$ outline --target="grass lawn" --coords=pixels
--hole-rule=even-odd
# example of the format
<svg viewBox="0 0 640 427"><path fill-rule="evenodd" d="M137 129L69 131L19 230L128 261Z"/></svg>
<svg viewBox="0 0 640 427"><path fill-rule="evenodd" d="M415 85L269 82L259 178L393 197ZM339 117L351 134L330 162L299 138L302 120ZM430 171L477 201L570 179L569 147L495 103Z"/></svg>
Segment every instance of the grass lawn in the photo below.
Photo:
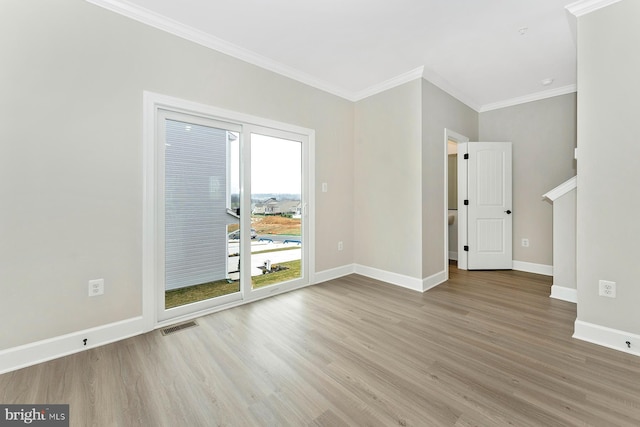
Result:
<svg viewBox="0 0 640 427"><path fill-rule="evenodd" d="M165 292L165 308L167 309L232 293L239 292L240 288L239 281L233 281L230 283L225 279L169 291ZM296 260L287 262L280 263L277 265L288 267L287 270L252 277L252 285L254 289L301 277L301 260Z"/></svg>
<svg viewBox="0 0 640 427"><path fill-rule="evenodd" d="M281 282L299 278L301 275L301 261L299 260L279 263L276 265L287 267L289 268L286 270L276 272L257 276L252 276L252 285L254 289Z"/></svg>

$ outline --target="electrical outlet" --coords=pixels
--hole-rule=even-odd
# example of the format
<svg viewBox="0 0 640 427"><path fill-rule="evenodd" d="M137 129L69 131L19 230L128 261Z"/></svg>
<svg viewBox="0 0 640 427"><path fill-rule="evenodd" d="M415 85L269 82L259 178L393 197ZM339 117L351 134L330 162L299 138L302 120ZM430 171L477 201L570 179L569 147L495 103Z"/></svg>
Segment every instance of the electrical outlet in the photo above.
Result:
<svg viewBox="0 0 640 427"><path fill-rule="evenodd" d="M523 238L521 242L522 247L529 247L529 239L527 238Z"/></svg>
<svg viewBox="0 0 640 427"><path fill-rule="evenodd" d="M104 294L104 279L96 279L92 280L89 280L88 285L88 293L89 297L99 296Z"/></svg>
<svg viewBox="0 0 640 427"><path fill-rule="evenodd" d="M344 242L340 241L338 243L338 251L342 251L343 249L343 243Z"/></svg>
<svg viewBox="0 0 640 427"><path fill-rule="evenodd" d="M599 296L602 296L612 298L616 298L616 282L608 281L604 280L600 280L599 283Z"/></svg>

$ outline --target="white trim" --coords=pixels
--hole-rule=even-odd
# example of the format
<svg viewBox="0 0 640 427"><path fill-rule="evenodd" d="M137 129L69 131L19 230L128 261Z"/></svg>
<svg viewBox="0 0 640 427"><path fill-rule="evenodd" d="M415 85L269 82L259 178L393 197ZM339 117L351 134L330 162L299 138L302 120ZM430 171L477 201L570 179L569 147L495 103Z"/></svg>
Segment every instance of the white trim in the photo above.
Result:
<svg viewBox="0 0 640 427"><path fill-rule="evenodd" d="M447 281L449 277L449 260L451 256L451 252L449 252L449 241L448 206L448 141L451 140L455 142L459 151L460 144L467 143L470 138L446 128L444 129L444 186L443 192L444 216L443 230L444 240L444 267L443 265ZM457 221L458 233L459 235L461 232L461 211L459 208ZM462 267L457 266L462 269L466 269L466 258ZM463 211L462 214L462 220L466 221L466 217ZM458 237L458 248L460 248L460 234ZM458 177L463 171L458 170ZM456 260L458 260L458 254L456 253ZM466 174L466 170L465 168L464 174ZM457 191L461 191L459 187ZM466 233L466 225L464 229Z"/></svg>
<svg viewBox="0 0 640 427"><path fill-rule="evenodd" d="M121 0L85 0L89 3L187 40L297 81L312 87L354 102L395 87L418 78L423 78L477 112L483 112L532 101L543 99L576 91L576 86L572 85L508 100L480 106L459 92L440 75L422 66L406 72L360 91L354 92L319 79L309 74L234 44L150 10ZM605 6L620 0L590 0L585 3L603 3Z"/></svg>
<svg viewBox="0 0 640 427"><path fill-rule="evenodd" d="M174 323L180 319L197 317L226 308L260 299L264 297L300 288L314 283L315 237L315 184L313 155L315 155L315 131L311 129L181 99L146 91L143 94L143 124L144 128L143 143L144 162L143 169L143 317L146 332L167 323ZM243 132L256 127L266 128L270 134L295 134L305 138L309 151L303 150L303 160L308 171L307 184L303 190L309 192L306 199L305 211L308 218L308 226L306 238L307 251L305 255L307 276L298 281L286 282L276 287L266 288L243 295L244 299L240 301L226 302L218 307L207 307L192 313L180 313L170 319L161 319L157 308L156 293L157 244L156 233L157 219L156 198L157 188L156 118L159 109L163 109L237 124L243 126ZM241 195L248 198L249 184L245 183L245 188L241 188Z"/></svg>
<svg viewBox="0 0 640 427"><path fill-rule="evenodd" d="M447 281L448 279L448 270L445 270L430 276L422 280L422 292L425 292Z"/></svg>
<svg viewBox="0 0 640 427"><path fill-rule="evenodd" d="M477 110L480 113L526 103L545 99L566 94L577 92L577 88L576 84L573 84L554 89L538 92L523 96L505 100L483 105Z"/></svg>
<svg viewBox="0 0 640 427"><path fill-rule="evenodd" d="M420 292L423 292L423 280L419 279L396 273L386 271L357 264L355 266L355 273L361 275L378 280L391 284L409 289Z"/></svg>
<svg viewBox="0 0 640 427"><path fill-rule="evenodd" d="M544 275L549 276L553 276L553 266L533 263L513 260L513 265L512 269L514 270L532 273Z"/></svg>
<svg viewBox="0 0 640 427"><path fill-rule="evenodd" d="M353 273L357 274L378 280L394 285L420 292L424 292L441 284L448 280L447 274L448 270L442 271L423 279L418 279L404 275L357 264L355 264Z"/></svg>
<svg viewBox="0 0 640 427"><path fill-rule="evenodd" d="M579 339L585 341L627 353L638 356L640 356L640 335L635 334L594 324L578 320L576 320L574 326L574 331L573 338ZM631 342L631 349L626 345L626 341Z"/></svg>
<svg viewBox="0 0 640 427"><path fill-rule="evenodd" d="M577 303L577 289L562 286L554 284L551 288L551 292L550 297L552 298L561 300L573 303Z"/></svg>
<svg viewBox="0 0 640 427"><path fill-rule="evenodd" d="M456 251L450 251L448 252L449 258L449 260L453 260L457 261L458 259L458 252Z"/></svg>
<svg viewBox="0 0 640 427"><path fill-rule="evenodd" d="M331 269L318 272L316 272L314 276L315 280L313 284L317 284L336 279L355 273L355 264L350 264Z"/></svg>
<svg viewBox="0 0 640 427"><path fill-rule="evenodd" d="M468 196L468 173L467 166L468 162L465 162L463 155L468 153L468 148L469 142L462 142L457 145L458 152L457 163L457 189L458 199L457 203L458 211L457 225L458 229L458 259L457 267L461 270L468 270L468 251L464 251L464 247L468 245L468 206L465 206L463 202ZM448 211L445 211L445 231L448 239ZM448 161L445 168L448 169Z"/></svg>
<svg viewBox="0 0 640 427"><path fill-rule="evenodd" d="M579 17L597 10L618 2L619 0L580 0L566 6L565 9L570 13L577 17Z"/></svg>
<svg viewBox="0 0 640 427"><path fill-rule="evenodd" d="M577 187L577 177L575 176L568 180L546 193L542 197L548 199L553 202L560 197L566 194Z"/></svg>
<svg viewBox="0 0 640 427"><path fill-rule="evenodd" d="M460 92L455 88L444 78L440 75L434 71L430 69L425 67L423 77L432 84L473 110L479 112L481 106L476 103L467 96Z"/></svg>
<svg viewBox="0 0 640 427"><path fill-rule="evenodd" d="M276 73L324 91L349 100L354 101L354 94L344 89L320 80L306 73L278 62L259 54L226 41L157 13L142 7L119 0L85 0L88 2L121 15L187 40Z"/></svg>
<svg viewBox="0 0 640 427"><path fill-rule="evenodd" d="M422 79L424 67L419 67L385 81L377 84L358 92L350 98L354 101L358 101L374 95L396 87L408 82L421 78Z"/></svg>
<svg viewBox="0 0 640 427"><path fill-rule="evenodd" d="M143 333L145 324L142 317L133 318L67 334L15 347L0 351L0 374L16 370L68 355L111 343ZM87 339L87 346L83 344L83 339Z"/></svg>

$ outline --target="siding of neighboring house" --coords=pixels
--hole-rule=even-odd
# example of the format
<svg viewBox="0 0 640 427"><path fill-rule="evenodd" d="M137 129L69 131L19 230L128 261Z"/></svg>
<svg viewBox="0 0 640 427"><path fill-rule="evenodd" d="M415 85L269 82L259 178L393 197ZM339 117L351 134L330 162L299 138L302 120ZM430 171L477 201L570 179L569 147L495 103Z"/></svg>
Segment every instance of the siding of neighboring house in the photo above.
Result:
<svg viewBox="0 0 640 427"><path fill-rule="evenodd" d="M166 120L165 188L165 238L166 242L165 265L165 290L171 290L223 279L227 277L227 225L238 220L227 213L226 153L227 141L227 130L189 124L189 130L185 130L185 124L177 121Z"/></svg>

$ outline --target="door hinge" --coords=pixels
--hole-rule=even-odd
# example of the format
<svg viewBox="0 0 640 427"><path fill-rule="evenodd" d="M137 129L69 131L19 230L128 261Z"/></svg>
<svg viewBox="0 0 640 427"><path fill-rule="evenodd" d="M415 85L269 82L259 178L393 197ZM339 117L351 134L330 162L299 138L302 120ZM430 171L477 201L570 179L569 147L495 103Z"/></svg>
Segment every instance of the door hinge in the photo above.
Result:
<svg viewBox="0 0 640 427"><path fill-rule="evenodd" d="M463 157L465 159L463 160L468 160L469 158L469 154L467 153L465 153Z"/></svg>
<svg viewBox="0 0 640 427"><path fill-rule="evenodd" d="M469 205L469 200L467 199L464 200L464 205Z"/></svg>
<svg viewBox="0 0 640 427"><path fill-rule="evenodd" d="M464 247L464 251L469 251L469 246L465 245Z"/></svg>

